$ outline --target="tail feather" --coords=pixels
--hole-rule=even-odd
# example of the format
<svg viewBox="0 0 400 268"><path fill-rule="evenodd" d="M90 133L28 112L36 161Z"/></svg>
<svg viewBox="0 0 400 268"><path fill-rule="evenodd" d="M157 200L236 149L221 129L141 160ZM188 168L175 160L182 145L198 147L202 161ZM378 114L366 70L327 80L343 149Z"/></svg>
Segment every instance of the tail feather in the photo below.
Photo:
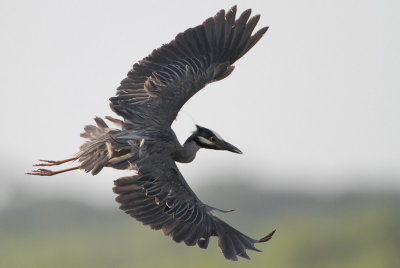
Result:
<svg viewBox="0 0 400 268"><path fill-rule="evenodd" d="M95 175L99 173L105 166L108 166L119 169L127 169L132 164L137 161L137 152L132 144L125 141L118 140L118 136L125 130L115 129L110 129L103 119L97 117L94 119L97 125L88 125L84 127L84 132L79 136L88 139L80 148L80 152L77 154L78 160L81 163L80 168ZM123 121L117 121L117 119L113 119L115 123L120 123Z"/></svg>

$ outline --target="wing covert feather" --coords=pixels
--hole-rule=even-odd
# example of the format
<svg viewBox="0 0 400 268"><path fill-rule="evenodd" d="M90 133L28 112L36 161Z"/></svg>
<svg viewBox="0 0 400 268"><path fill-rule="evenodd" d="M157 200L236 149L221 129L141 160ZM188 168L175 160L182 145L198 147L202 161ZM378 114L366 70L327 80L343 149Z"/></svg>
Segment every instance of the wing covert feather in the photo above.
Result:
<svg viewBox="0 0 400 268"><path fill-rule="evenodd" d="M259 15L250 18L251 10L246 10L235 21L236 13L236 5L225 14L225 10L221 10L213 17L208 18L204 23L194 28L190 28L179 34L169 43L155 50L147 57L135 64L117 90L116 96L111 98L111 108L128 122L134 125L156 125L164 127L170 126L181 108L186 102L191 97L208 83L220 80L228 76L233 70L232 64L241 57L253 46L259 41L269 27L264 27L252 35L254 29L259 20Z"/></svg>
<svg viewBox="0 0 400 268"><path fill-rule="evenodd" d="M249 237L238 231L217 217L213 212L213 208L201 202L187 184L178 169L175 163L171 157L164 153L153 154L137 163L138 171L137 175L127 177L123 177L115 181L114 193L118 194L116 201L120 203L120 208L128 214L154 229L162 229L165 235L170 235L175 242L183 242L191 247L197 243L200 248L207 248L210 236L217 236L219 240L218 244L226 258L232 260L237 260L237 256L245 258L249 258L245 251L248 250L260 251L254 247L254 243L267 241L272 237L273 233L261 239L257 240Z"/></svg>
<svg viewBox="0 0 400 268"><path fill-rule="evenodd" d="M163 133L170 131L170 126L181 108L188 100L208 83L223 79L231 74L234 69L233 64L253 47L267 31L267 26L252 34L260 18L259 14L251 18L251 10L246 10L236 19L236 5L228 11L221 10L213 17L207 19L200 25L180 33L169 43L155 50L147 57L135 64L117 90L116 96L110 98L112 110L124 118L126 128L131 127L148 140L139 148L139 159L134 163L137 169L137 175L125 177L115 180L114 192L118 195L116 201L120 203L120 209L153 229L160 229L174 240L192 246L196 244L201 248L207 249L211 235L218 237L218 244L227 259L237 260L237 256L249 259L246 250L260 251L254 247L255 243L268 241L275 231L258 240L245 235L218 218L214 213L216 209L201 202L184 179L171 156L170 139L163 137Z"/></svg>

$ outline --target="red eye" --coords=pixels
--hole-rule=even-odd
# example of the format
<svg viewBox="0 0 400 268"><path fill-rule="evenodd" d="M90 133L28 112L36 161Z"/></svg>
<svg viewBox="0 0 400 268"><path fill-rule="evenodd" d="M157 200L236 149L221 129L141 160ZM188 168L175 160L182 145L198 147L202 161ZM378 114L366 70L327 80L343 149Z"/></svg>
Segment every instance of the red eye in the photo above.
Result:
<svg viewBox="0 0 400 268"><path fill-rule="evenodd" d="M213 137L209 138L210 141L214 143L218 140L217 139L215 136L211 136Z"/></svg>

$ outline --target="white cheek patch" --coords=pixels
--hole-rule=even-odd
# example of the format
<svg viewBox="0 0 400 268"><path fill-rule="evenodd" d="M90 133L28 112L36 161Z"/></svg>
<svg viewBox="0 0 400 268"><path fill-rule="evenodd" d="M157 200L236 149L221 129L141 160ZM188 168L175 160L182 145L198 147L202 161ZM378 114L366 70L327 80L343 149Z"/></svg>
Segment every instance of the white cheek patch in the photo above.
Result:
<svg viewBox="0 0 400 268"><path fill-rule="evenodd" d="M203 137L199 136L198 137L199 139L202 143L210 145L214 145L214 143Z"/></svg>

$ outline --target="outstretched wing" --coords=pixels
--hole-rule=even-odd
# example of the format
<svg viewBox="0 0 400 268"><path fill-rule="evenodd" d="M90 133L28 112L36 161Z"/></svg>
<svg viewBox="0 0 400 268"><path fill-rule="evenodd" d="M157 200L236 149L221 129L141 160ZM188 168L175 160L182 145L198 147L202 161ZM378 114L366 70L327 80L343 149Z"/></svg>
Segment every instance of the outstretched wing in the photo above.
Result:
<svg viewBox="0 0 400 268"><path fill-rule="evenodd" d="M249 237L235 229L214 215L212 207L208 206L200 201L185 181L172 158L165 153L152 151L151 156L137 162L138 175L121 178L115 181L114 192L119 196L115 199L121 204L120 208L133 217L154 229L162 229L165 235L170 235L175 242L183 242L190 247L197 243L200 248L206 249L211 236L218 236L218 244L226 258L232 260L237 260L237 256L249 259L246 249L260 251L254 247L254 243L268 241L272 236L274 232L258 240Z"/></svg>
<svg viewBox="0 0 400 268"><path fill-rule="evenodd" d="M251 9L244 11L236 21L236 5L225 14L225 10L219 11L215 16L208 19L202 24L177 35L174 40L153 51L152 54L135 64L117 90L116 96L111 98L111 108L119 115L124 116L125 122L143 126L149 125L156 125L169 126L185 102L208 83L222 79L228 76L235 68L231 65L241 57L259 41L269 27L264 27L252 35L254 29L259 20L260 16L256 15L249 20Z"/></svg>

